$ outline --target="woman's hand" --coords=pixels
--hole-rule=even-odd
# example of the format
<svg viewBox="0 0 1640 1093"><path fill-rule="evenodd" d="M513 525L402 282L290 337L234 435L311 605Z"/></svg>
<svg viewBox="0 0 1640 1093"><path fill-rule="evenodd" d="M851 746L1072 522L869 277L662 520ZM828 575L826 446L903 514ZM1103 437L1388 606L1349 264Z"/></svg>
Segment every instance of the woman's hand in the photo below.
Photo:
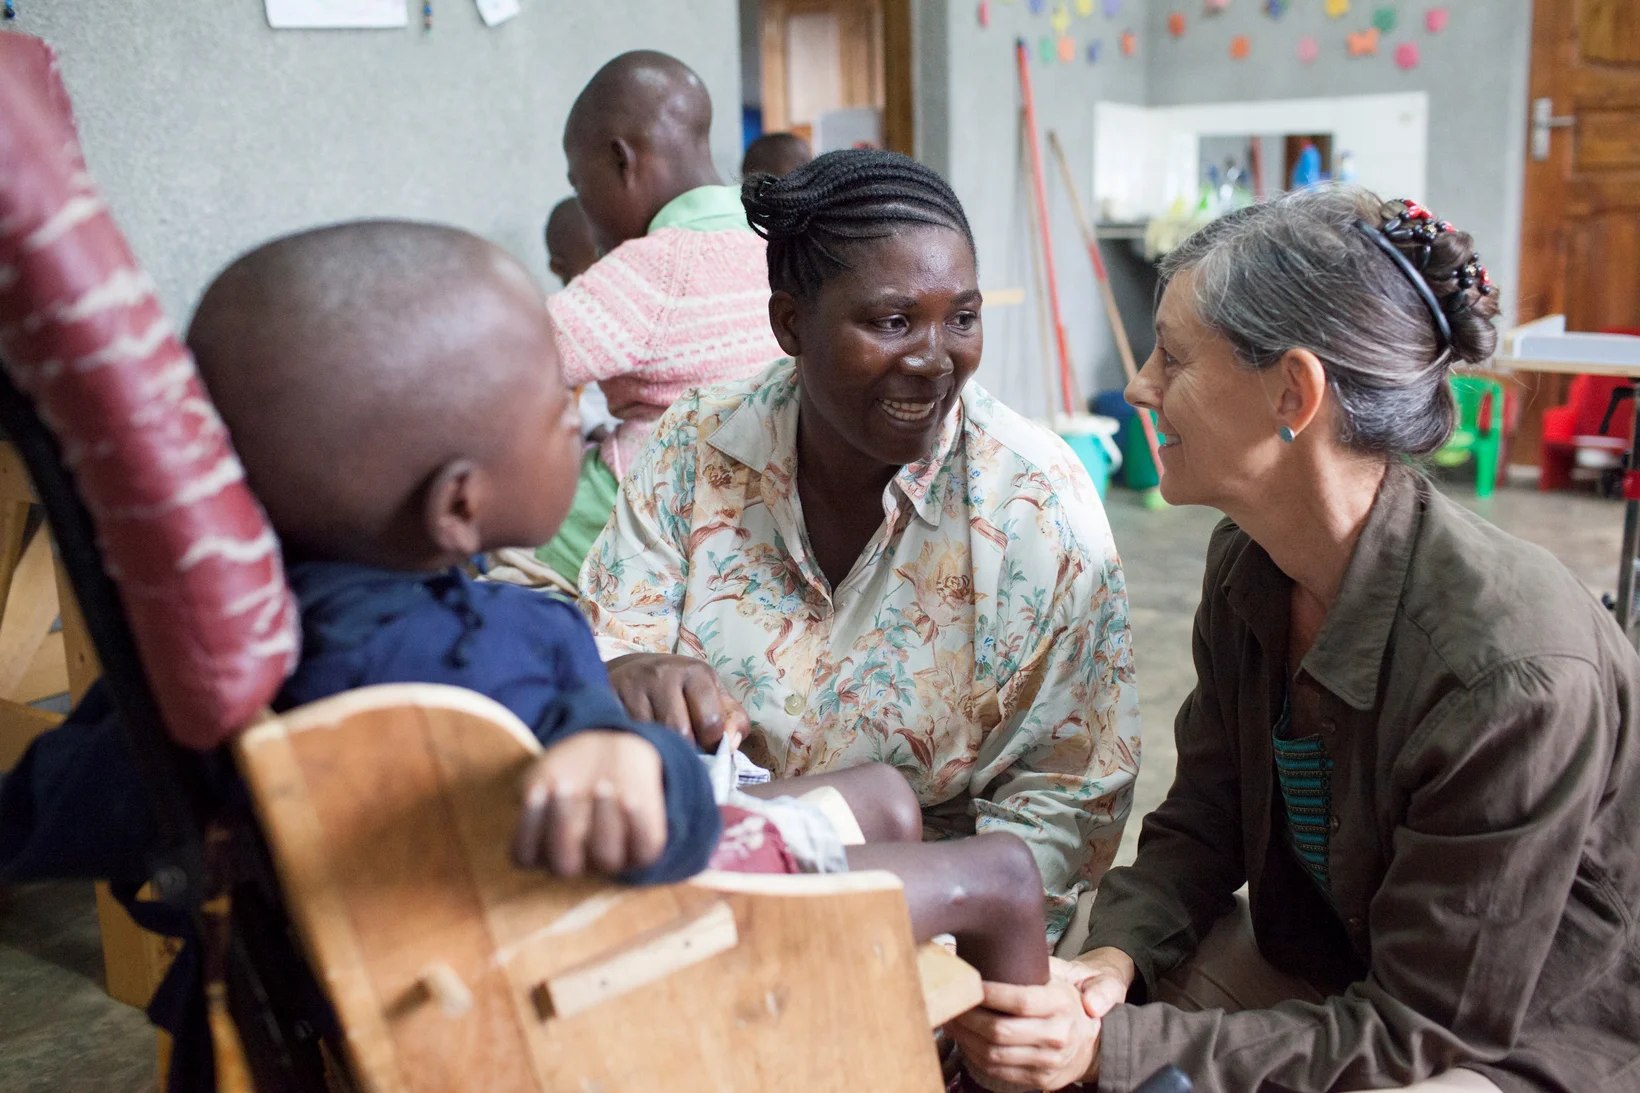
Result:
<svg viewBox="0 0 1640 1093"><path fill-rule="evenodd" d="M961 1048L971 1070L993 1083L1024 1089L1056 1090L1075 1082L1096 1080L1098 1073L1098 1045L1101 1020L1088 1012L1082 988L1093 976L1086 964L1052 959L1049 983L1038 987L985 982L983 1005L954 1020L946 1029Z"/></svg>
<svg viewBox="0 0 1640 1093"><path fill-rule="evenodd" d="M689 656L639 653L619 657L607 663L611 685L632 718L664 725L693 738L703 750L713 751L726 731L745 734L750 724L742 706L721 684L715 672L705 662Z"/></svg>
<svg viewBox="0 0 1640 1093"><path fill-rule="evenodd" d="M1117 1005L1125 1001L1137 973L1135 962L1122 950L1112 947L1105 947L1092 950L1071 962L1080 977L1078 984L1088 1016L1101 1020Z"/></svg>

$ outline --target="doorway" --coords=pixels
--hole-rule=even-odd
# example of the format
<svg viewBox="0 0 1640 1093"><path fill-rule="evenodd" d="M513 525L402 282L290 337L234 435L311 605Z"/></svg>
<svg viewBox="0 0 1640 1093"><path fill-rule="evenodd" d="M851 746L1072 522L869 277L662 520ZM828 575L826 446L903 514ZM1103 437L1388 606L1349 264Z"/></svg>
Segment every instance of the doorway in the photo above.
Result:
<svg viewBox="0 0 1640 1093"><path fill-rule="evenodd" d="M914 154L911 0L741 0L744 127L746 144L763 132L792 131L807 140L816 154L847 147L882 147Z"/></svg>
<svg viewBox="0 0 1640 1093"><path fill-rule="evenodd" d="M1640 328L1640 170L1640 13L1633 0L1536 0L1534 11L1520 282L1516 321L1523 323L1551 314L1565 314L1568 330L1593 331ZM1516 373L1523 386L1521 412L1512 446L1511 462L1539 462L1542 410L1566 402L1570 376Z"/></svg>

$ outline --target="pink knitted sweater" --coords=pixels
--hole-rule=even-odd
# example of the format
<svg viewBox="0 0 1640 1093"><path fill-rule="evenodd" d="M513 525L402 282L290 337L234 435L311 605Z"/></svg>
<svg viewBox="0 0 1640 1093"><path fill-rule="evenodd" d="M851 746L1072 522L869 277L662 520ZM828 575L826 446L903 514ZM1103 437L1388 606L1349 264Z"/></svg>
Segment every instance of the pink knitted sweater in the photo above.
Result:
<svg viewBox="0 0 1640 1093"><path fill-rule="evenodd" d="M567 382L574 386L597 380L619 425L600 451L605 464L620 478L649 438L656 420L687 388L749 377L784 355L770 329L768 314L769 293L764 240L747 230L703 231L666 227L620 245L548 300Z"/></svg>

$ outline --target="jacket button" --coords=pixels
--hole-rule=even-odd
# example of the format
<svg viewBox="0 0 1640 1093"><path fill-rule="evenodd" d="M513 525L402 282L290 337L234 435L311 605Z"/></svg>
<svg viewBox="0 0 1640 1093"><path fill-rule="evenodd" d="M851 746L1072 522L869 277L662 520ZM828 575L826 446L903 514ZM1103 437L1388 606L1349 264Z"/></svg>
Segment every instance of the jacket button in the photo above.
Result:
<svg viewBox="0 0 1640 1093"><path fill-rule="evenodd" d="M1341 828L1341 820L1335 816L1330 819L1330 828L1333 833L1337 833Z"/></svg>
<svg viewBox="0 0 1640 1093"><path fill-rule="evenodd" d="M1363 931L1364 923L1362 919L1358 917L1352 917L1347 920L1347 924L1349 931L1353 934L1359 934Z"/></svg>
<svg viewBox="0 0 1640 1093"><path fill-rule="evenodd" d="M802 695L792 694L785 700L784 709L787 714L792 716L796 716L802 713L805 707L805 700Z"/></svg>
<svg viewBox="0 0 1640 1093"><path fill-rule="evenodd" d="M1330 734L1336 731L1337 725L1333 719L1323 719L1320 726L1323 732Z"/></svg>

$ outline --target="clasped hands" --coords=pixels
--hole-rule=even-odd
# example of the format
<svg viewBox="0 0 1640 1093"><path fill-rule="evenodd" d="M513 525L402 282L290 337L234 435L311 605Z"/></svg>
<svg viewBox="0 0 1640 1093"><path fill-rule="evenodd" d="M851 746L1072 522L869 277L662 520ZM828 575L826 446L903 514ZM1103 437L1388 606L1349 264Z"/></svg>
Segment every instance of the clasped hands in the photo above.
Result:
<svg viewBox="0 0 1640 1093"><path fill-rule="evenodd" d="M1030 1090L1057 1090L1078 1082L1096 1082L1099 1074L1099 1047L1104 1017L1126 999L1137 970L1132 960L1120 949L1100 947L1072 961L1051 959L1049 983L1037 987L986 982L983 1005L955 1019L946 1029L960 1047L972 1073L983 1084L1002 1093Z"/></svg>

